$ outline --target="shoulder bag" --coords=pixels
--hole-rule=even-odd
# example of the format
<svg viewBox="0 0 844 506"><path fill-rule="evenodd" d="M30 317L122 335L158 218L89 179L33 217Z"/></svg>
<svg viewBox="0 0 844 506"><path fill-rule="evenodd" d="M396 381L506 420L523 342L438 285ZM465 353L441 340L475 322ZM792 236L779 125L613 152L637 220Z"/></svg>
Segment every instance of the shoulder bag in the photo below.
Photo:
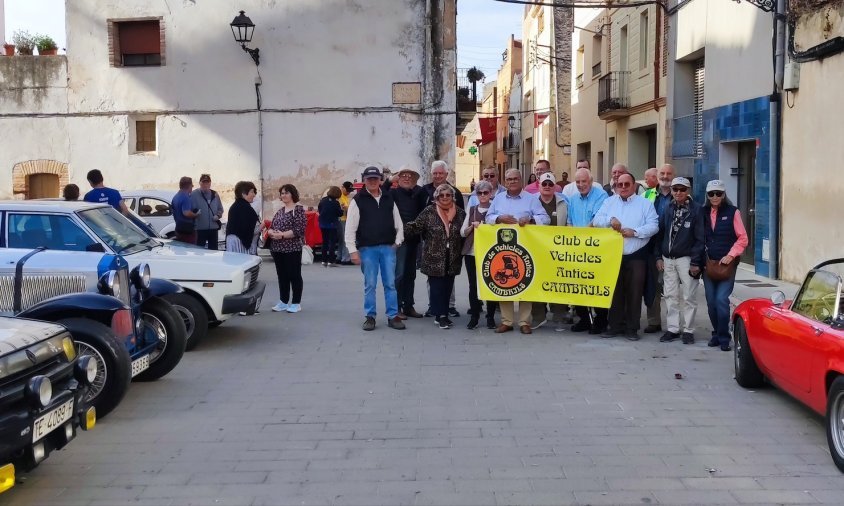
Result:
<svg viewBox="0 0 844 506"><path fill-rule="evenodd" d="M718 260L714 260L707 257L705 269L707 277L715 281L721 281L730 279L734 276L738 263L738 258L734 258L729 264L723 264Z"/></svg>

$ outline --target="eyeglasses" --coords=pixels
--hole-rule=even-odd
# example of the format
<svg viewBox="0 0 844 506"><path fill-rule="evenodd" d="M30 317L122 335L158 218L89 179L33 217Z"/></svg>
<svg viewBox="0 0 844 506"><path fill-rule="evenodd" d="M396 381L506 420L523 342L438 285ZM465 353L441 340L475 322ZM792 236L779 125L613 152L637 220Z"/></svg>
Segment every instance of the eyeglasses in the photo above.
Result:
<svg viewBox="0 0 844 506"><path fill-rule="evenodd" d="M450 193L440 193L437 198L451 198L453 195Z"/></svg>
<svg viewBox="0 0 844 506"><path fill-rule="evenodd" d="M484 174L483 177L485 179L491 179L496 177L496 174Z"/></svg>
<svg viewBox="0 0 844 506"><path fill-rule="evenodd" d="M505 181L509 181L511 182L515 181L519 181L522 179L519 177L511 177L509 178L505 178Z"/></svg>
<svg viewBox="0 0 844 506"><path fill-rule="evenodd" d="M682 193L687 192L688 192L688 188L680 186L677 186L670 189L674 192Z"/></svg>
<svg viewBox="0 0 844 506"><path fill-rule="evenodd" d="M633 183L629 182L617 182L615 185L616 188L627 188L631 186L632 186Z"/></svg>
<svg viewBox="0 0 844 506"><path fill-rule="evenodd" d="M707 192L707 196L710 197L723 197L724 193L724 191L716 190L712 191Z"/></svg>
<svg viewBox="0 0 844 506"><path fill-rule="evenodd" d="M397 175L400 177L407 178L411 178L416 174L409 172L403 172Z"/></svg>
<svg viewBox="0 0 844 506"><path fill-rule="evenodd" d="M489 195L490 193L490 191L477 191L476 194L480 196L485 195Z"/></svg>
<svg viewBox="0 0 844 506"><path fill-rule="evenodd" d="M550 187L555 185L556 184L550 181L543 181L541 184L542 187Z"/></svg>

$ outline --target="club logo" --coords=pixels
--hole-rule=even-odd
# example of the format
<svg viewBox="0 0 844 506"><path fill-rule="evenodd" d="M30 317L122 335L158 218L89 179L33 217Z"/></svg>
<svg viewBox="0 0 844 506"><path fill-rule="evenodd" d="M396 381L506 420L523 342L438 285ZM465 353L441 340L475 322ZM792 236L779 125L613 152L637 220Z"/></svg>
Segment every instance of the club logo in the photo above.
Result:
<svg viewBox="0 0 844 506"><path fill-rule="evenodd" d="M530 254L517 243L517 230L509 228L498 229L497 238L497 243L490 248L484 256L481 270L482 278L488 289L498 296L503 297L510 297L518 294L529 288L534 276L534 263Z"/></svg>

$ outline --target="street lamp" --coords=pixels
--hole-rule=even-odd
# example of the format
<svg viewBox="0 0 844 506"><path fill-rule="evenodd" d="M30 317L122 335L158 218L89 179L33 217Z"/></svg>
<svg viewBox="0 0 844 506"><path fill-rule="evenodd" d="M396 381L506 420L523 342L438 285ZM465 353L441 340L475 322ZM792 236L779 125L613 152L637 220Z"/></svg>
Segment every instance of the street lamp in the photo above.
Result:
<svg viewBox="0 0 844 506"><path fill-rule="evenodd" d="M508 124L510 128L514 128L516 119L515 116L511 115L510 115L508 119Z"/></svg>
<svg viewBox="0 0 844 506"><path fill-rule="evenodd" d="M242 49L250 55L257 66L259 65L259 48L250 49L245 45L250 42L251 42L255 27L250 18L245 15L245 11L241 10L239 13L230 24L232 32L236 42L241 44Z"/></svg>

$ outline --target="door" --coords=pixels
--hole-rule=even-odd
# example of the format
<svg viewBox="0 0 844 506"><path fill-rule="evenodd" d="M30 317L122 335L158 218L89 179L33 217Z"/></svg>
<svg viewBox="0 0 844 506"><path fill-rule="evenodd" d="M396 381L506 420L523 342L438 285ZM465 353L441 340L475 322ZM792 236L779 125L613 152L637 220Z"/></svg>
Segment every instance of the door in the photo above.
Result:
<svg viewBox="0 0 844 506"><path fill-rule="evenodd" d="M737 180L737 200L736 204L741 213L748 236L748 245L741 257L740 261L753 265L755 261L755 181L756 159L756 141L738 143L738 160L739 174Z"/></svg>
<svg viewBox="0 0 844 506"><path fill-rule="evenodd" d="M27 181L27 199L53 198L58 198L60 195L59 175L54 174L39 173L28 176Z"/></svg>

